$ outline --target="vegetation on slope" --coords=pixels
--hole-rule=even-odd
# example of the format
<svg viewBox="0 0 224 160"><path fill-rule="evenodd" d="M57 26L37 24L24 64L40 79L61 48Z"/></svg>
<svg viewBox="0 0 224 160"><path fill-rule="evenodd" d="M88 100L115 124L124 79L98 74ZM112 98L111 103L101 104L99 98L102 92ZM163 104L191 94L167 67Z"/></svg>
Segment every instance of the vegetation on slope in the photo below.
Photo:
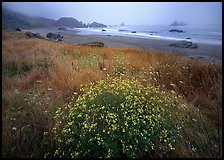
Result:
<svg viewBox="0 0 224 160"><path fill-rule="evenodd" d="M8 31L3 31L2 80L2 142L2 151L3 157L71 157L87 157L91 156L102 157L221 157L222 146L221 141L222 137L221 126L222 86L222 67L218 64L210 64L200 61L185 58L180 55L170 55L165 53L144 51L128 48L94 48L63 43L52 42L35 38L27 39L23 33ZM163 130L176 141L164 140ZM76 131L83 133L78 135L79 144L74 143ZM182 126L177 134L174 126L180 122ZM132 90L136 97L126 100ZM134 118L139 125L130 125L135 122L127 119L128 117ZM152 116L156 125L152 125L152 121L147 120L147 116ZM120 137L121 142L112 142L115 136ZM166 112L160 111L166 108L166 104L176 104L167 106ZM74 117L76 125L70 125ZM130 132L123 132L122 128L129 129ZM152 108L156 109L155 114L151 114ZM59 134L58 129L62 129L64 134ZM92 99L86 99L89 95L94 95ZM110 129L114 126L121 129ZM87 117L81 118L86 112ZM101 114L106 119L100 119ZM130 116L121 116L125 114L130 114ZM97 149L97 153L90 149ZM156 89L150 90L149 86ZM95 126L95 122L101 123ZM71 148L75 149L72 154ZM145 137L143 130L147 133ZM114 106L114 109L107 106ZM128 128L124 125L128 123ZM100 131L105 130L105 134ZM161 140L157 136L162 136ZM153 107L152 102L157 108ZM143 105L146 109L142 110ZM151 131L149 127L153 127Z"/></svg>

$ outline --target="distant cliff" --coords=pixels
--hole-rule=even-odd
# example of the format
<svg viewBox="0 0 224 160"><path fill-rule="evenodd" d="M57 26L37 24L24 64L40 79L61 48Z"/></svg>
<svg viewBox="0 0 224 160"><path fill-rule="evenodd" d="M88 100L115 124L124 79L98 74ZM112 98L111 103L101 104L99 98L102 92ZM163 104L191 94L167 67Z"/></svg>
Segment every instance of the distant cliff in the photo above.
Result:
<svg viewBox="0 0 224 160"><path fill-rule="evenodd" d="M33 17L21 14L22 13L15 12L8 9L2 8L2 27L3 29L10 28L22 28L26 29L38 27L47 27L52 26L55 20L45 18L41 17Z"/></svg>
<svg viewBox="0 0 224 160"><path fill-rule="evenodd" d="M170 26L180 26L187 25L187 24L182 22L178 22L176 19Z"/></svg>
<svg viewBox="0 0 224 160"><path fill-rule="evenodd" d="M101 23L94 22L90 24L87 25L83 23L83 22L71 17L63 17L57 20L50 19L41 17L28 16L5 8L2 8L2 28L5 29L13 29L17 28L26 29L36 28L45 27L70 27L77 28L96 27L107 27L107 26Z"/></svg>
<svg viewBox="0 0 224 160"><path fill-rule="evenodd" d="M89 27L107 27L107 26L101 23L93 22L93 23L86 25Z"/></svg>

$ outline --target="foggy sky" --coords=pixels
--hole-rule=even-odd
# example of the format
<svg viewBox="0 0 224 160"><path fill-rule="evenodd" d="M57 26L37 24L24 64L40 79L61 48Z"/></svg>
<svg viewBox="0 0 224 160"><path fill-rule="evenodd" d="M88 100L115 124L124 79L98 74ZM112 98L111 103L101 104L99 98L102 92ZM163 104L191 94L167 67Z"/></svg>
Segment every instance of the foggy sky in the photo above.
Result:
<svg viewBox="0 0 224 160"><path fill-rule="evenodd" d="M222 25L222 2L159 2L3 2L2 4L3 6L18 12L29 15L38 16L54 19L56 20L62 17L72 17L76 19L85 23L90 23L96 21L108 25L126 23L124 24L137 25L157 25L163 24L167 25L171 24L175 20L179 20L184 22L190 25Z"/></svg>

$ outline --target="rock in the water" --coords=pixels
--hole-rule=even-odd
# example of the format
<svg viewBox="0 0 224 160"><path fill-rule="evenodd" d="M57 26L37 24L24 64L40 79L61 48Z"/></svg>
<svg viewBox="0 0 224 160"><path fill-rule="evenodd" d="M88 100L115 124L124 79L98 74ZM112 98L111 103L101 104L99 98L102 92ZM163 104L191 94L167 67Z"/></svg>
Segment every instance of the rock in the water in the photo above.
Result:
<svg viewBox="0 0 224 160"><path fill-rule="evenodd" d="M118 31L127 31L129 30L121 29Z"/></svg>
<svg viewBox="0 0 224 160"><path fill-rule="evenodd" d="M172 29L168 32L174 32L181 33L185 32L182 30L176 29Z"/></svg>
<svg viewBox="0 0 224 160"><path fill-rule="evenodd" d="M95 22L92 23L87 25L87 27L95 27L93 28L98 27L107 27L107 26L101 23Z"/></svg>
<svg viewBox="0 0 224 160"><path fill-rule="evenodd" d="M64 27L59 27L58 30L66 31L66 28Z"/></svg>
<svg viewBox="0 0 224 160"><path fill-rule="evenodd" d="M48 33L46 37L52 40L58 41L62 41L63 37L63 36L59 34L49 33Z"/></svg>
<svg viewBox="0 0 224 160"><path fill-rule="evenodd" d="M136 31L132 31L131 33L136 33Z"/></svg>
<svg viewBox="0 0 224 160"><path fill-rule="evenodd" d="M16 31L21 31L21 29L19 28L15 28Z"/></svg>
<svg viewBox="0 0 224 160"><path fill-rule="evenodd" d="M187 25L187 24L182 22L178 22L176 19L170 26L180 26Z"/></svg>
<svg viewBox="0 0 224 160"><path fill-rule="evenodd" d="M102 31L107 31L104 29L102 29Z"/></svg>
<svg viewBox="0 0 224 160"><path fill-rule="evenodd" d="M105 46L103 42L89 42L91 43L81 44L85 46L96 47L104 47Z"/></svg>
<svg viewBox="0 0 224 160"><path fill-rule="evenodd" d="M150 33L159 33L155 31L154 31L150 31Z"/></svg>
<svg viewBox="0 0 224 160"><path fill-rule="evenodd" d="M193 49L198 48L198 45L196 44L191 43L193 42L183 40L176 43L168 45L170 46L173 47L185 48L189 48Z"/></svg>

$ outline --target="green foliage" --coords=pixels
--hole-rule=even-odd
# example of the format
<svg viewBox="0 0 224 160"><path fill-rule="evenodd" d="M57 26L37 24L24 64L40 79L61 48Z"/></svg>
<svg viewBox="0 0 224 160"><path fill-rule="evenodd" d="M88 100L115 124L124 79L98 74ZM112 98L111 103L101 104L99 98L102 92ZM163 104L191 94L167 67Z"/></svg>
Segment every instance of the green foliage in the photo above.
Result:
<svg viewBox="0 0 224 160"><path fill-rule="evenodd" d="M53 63L53 62L46 58L42 58L44 59L38 59L33 63L29 63L23 62L21 66L16 65L15 63L11 63L5 64L3 66L3 75L5 75L11 77L19 74L22 75L30 71L35 67L42 67L43 69L47 69L54 64Z"/></svg>
<svg viewBox="0 0 224 160"><path fill-rule="evenodd" d="M103 57L95 51L91 51L93 52L85 56L77 57L76 58L76 63L78 68L81 69L89 69L93 70L98 69L103 60Z"/></svg>
<svg viewBox="0 0 224 160"><path fill-rule="evenodd" d="M114 61L113 59L114 63L114 67L113 65L114 70L114 74L117 76L119 76L125 74L125 66L123 60L121 60L121 57L119 53L117 53L117 50L114 56Z"/></svg>
<svg viewBox="0 0 224 160"><path fill-rule="evenodd" d="M54 118L56 122L52 130L53 138L56 148L54 148L54 157L112 157L116 158L127 157L138 157L139 153L147 153L151 151L155 151L159 153L167 152L174 149L175 138L181 126L178 111L183 106L178 103L178 99L173 95L167 95L156 88L152 86L144 87L137 80L133 80L118 78L111 78L109 77L105 80L101 80L95 84L91 83L82 89L83 94L79 96L77 100L74 104L70 103L58 109ZM172 120L174 116L176 120Z"/></svg>
<svg viewBox="0 0 224 160"><path fill-rule="evenodd" d="M9 76L10 77L14 76L18 74L23 74L29 71L33 68L32 64L29 64L24 62L21 67L16 66L18 65L12 64L7 64L3 65L3 75Z"/></svg>

